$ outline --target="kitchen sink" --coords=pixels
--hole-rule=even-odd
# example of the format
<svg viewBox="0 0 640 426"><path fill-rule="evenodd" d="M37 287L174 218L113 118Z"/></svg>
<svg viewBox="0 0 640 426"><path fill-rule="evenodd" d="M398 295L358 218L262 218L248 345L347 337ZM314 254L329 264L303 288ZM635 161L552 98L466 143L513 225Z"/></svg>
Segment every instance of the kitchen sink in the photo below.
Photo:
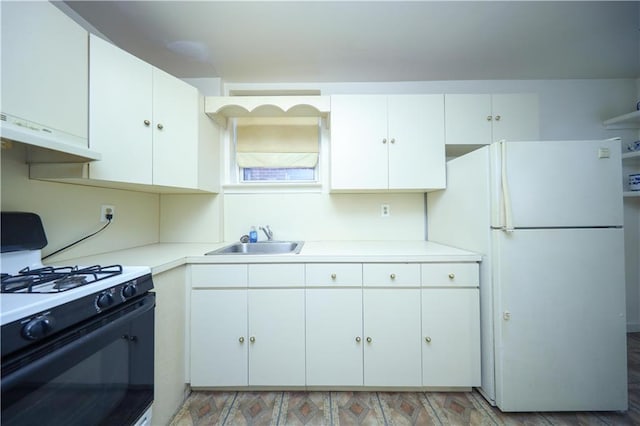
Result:
<svg viewBox="0 0 640 426"><path fill-rule="evenodd" d="M238 242L204 254L207 255L225 255L232 254L236 255L243 254L253 255L274 254L298 254L302 249L304 242L302 241L263 241L265 242L247 243Z"/></svg>

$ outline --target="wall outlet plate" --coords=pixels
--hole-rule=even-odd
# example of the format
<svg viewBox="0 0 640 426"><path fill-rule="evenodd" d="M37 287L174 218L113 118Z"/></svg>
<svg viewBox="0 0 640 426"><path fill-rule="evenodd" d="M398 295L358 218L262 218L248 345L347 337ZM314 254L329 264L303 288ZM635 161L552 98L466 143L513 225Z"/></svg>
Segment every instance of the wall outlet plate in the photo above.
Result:
<svg viewBox="0 0 640 426"><path fill-rule="evenodd" d="M381 207L381 217L387 217L391 215L390 209L390 205L388 204L382 204Z"/></svg>
<svg viewBox="0 0 640 426"><path fill-rule="evenodd" d="M115 207L112 205L102 205L101 208L100 218L100 222L106 222L108 221L106 217L107 214L111 214L112 216L111 222L115 220Z"/></svg>

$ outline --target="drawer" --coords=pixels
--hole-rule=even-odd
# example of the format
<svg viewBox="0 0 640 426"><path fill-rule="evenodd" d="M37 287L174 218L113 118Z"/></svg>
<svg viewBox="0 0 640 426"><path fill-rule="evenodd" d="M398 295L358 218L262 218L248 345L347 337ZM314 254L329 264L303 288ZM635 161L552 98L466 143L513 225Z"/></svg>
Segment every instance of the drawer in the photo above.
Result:
<svg viewBox="0 0 640 426"><path fill-rule="evenodd" d="M305 279L305 265L301 263L299 264L250 264L248 269L249 287L304 287Z"/></svg>
<svg viewBox="0 0 640 426"><path fill-rule="evenodd" d="M477 287L479 284L479 265L476 263L431 263L422 265L422 286L462 286Z"/></svg>
<svg viewBox="0 0 640 426"><path fill-rule="evenodd" d="M362 287L362 264L335 263L337 264L306 264L306 287L329 287L333 286L348 287Z"/></svg>
<svg viewBox="0 0 640 426"><path fill-rule="evenodd" d="M365 286L413 286L420 287L420 264L392 263L382 263L378 264L363 264L363 285Z"/></svg>
<svg viewBox="0 0 640 426"><path fill-rule="evenodd" d="M248 278L247 269L247 265L239 264L231 265L191 265L191 288L228 287L247 287Z"/></svg>

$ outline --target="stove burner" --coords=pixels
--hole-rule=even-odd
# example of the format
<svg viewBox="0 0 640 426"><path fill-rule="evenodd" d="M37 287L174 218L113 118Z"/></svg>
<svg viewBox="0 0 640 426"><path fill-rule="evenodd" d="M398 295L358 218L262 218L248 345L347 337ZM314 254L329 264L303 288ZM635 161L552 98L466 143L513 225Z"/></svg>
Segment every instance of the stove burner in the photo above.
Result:
<svg viewBox="0 0 640 426"><path fill-rule="evenodd" d="M34 269L26 268L21 270L15 275L3 274L1 279L0 290L1 293L54 293L64 291L115 276L122 273L122 265L115 265L105 266L95 265L90 267L80 268L76 266L56 267L46 267Z"/></svg>
<svg viewBox="0 0 640 426"><path fill-rule="evenodd" d="M71 275L56 281L53 288L59 290L64 290L76 287L83 285L87 283L87 277L80 275Z"/></svg>

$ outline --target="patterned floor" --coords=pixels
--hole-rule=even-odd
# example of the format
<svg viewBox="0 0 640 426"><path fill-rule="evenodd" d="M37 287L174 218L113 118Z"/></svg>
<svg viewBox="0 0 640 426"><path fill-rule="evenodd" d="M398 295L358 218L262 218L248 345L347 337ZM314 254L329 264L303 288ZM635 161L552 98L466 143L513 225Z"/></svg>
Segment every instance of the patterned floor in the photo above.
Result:
<svg viewBox="0 0 640 426"><path fill-rule="evenodd" d="M628 343L629 386L629 410L625 413L503 413L490 405L477 391L467 392L300 392L193 392L171 422L171 426L189 426L212 425L230 426L255 425L335 425L372 425L571 425L640 425L640 333L629 334Z"/></svg>

